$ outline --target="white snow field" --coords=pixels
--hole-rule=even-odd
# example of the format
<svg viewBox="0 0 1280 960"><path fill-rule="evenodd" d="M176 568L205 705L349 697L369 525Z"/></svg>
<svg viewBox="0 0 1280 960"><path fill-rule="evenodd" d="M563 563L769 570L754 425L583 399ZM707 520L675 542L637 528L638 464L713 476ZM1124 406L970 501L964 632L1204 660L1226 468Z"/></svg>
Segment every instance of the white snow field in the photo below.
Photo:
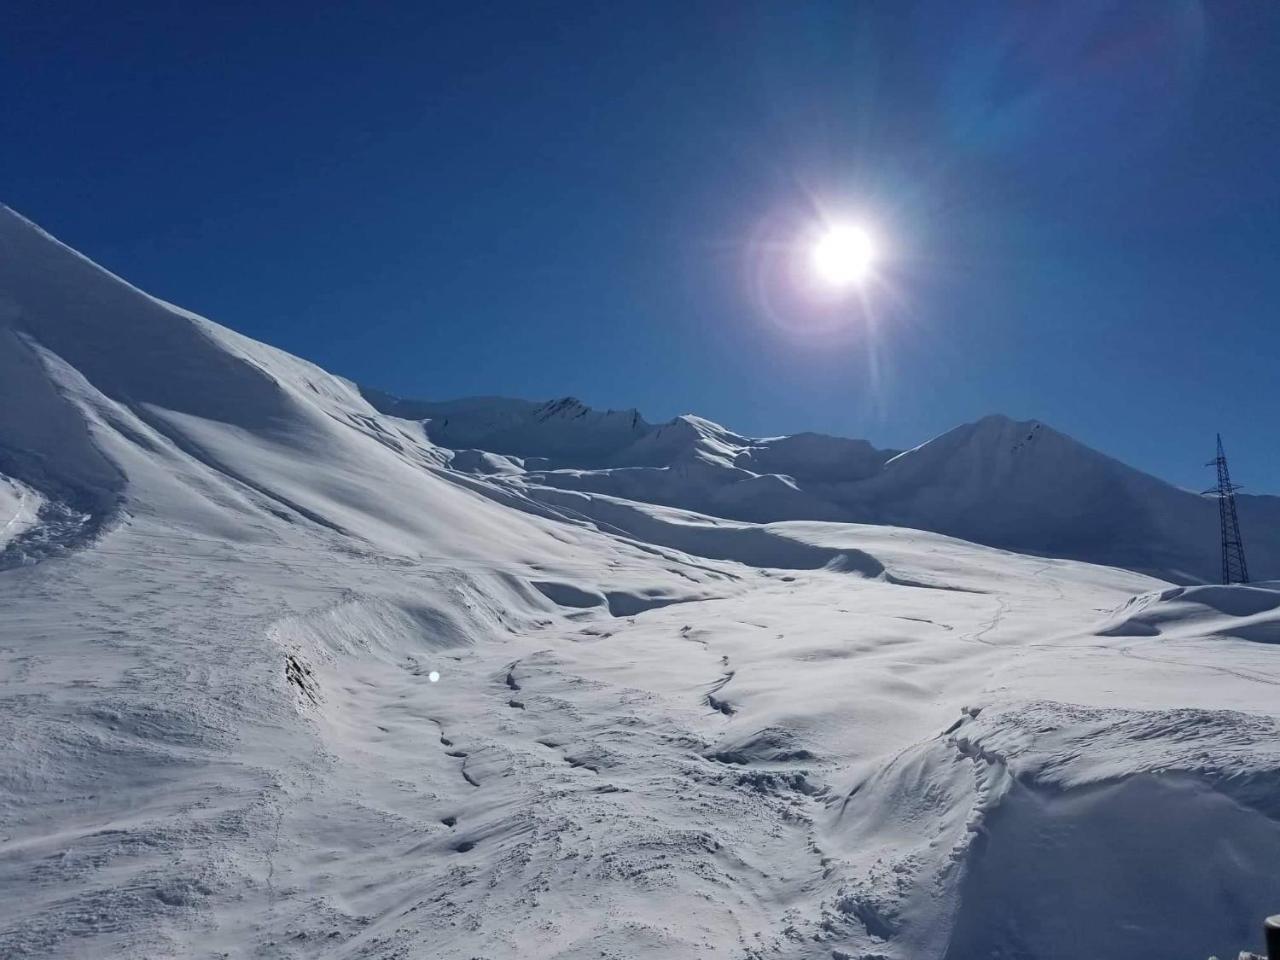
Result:
<svg viewBox="0 0 1280 960"><path fill-rule="evenodd" d="M0 207L0 890L0 956L7 958L750 958L1199 960L1256 945L1260 919L1280 907L1280 588L1184 586L1114 567L1010 552L904 527L801 520L754 525L552 484L517 452L446 449L431 422L379 412L352 383L139 292ZM870 447L799 439L747 445L761 483L788 486L774 468L806 457L816 475L885 468ZM1167 538L1147 557L1140 541L1116 545L1138 568L1161 569L1183 534L1167 515ZM988 465L963 460L953 480L981 504ZM615 441L607 422L595 432L602 451Z"/></svg>

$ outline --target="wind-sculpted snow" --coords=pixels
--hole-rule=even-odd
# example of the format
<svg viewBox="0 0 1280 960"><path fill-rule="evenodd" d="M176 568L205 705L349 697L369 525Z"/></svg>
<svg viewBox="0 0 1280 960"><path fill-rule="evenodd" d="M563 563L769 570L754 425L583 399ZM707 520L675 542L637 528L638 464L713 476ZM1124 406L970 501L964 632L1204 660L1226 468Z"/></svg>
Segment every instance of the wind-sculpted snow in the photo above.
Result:
<svg viewBox="0 0 1280 960"><path fill-rule="evenodd" d="M479 450L474 442L539 420L572 453L560 423L589 421L597 458L634 457L636 471L729 471L737 488L806 491L812 484L886 484L890 469L919 481L876 499L876 507L945 520L926 478L942 477L995 526L1024 507L1013 492L1045 469L1018 465L1031 440L989 465L974 452L1013 429L989 423L937 449L889 455L815 439L751 442L692 417L660 431L635 417L507 401L449 408L461 450L438 446L441 412L371 402L347 381L142 294L0 209L0 557L0 956L19 958L622 958L886 960L1230 955L1280 900L1280 666L1274 586L1184 588L1121 569L1009 552L915 529L797 519L762 526L536 480L526 453Z"/></svg>
<svg viewBox="0 0 1280 960"><path fill-rule="evenodd" d="M1280 643L1280 582L1254 585L1176 587L1135 597L1114 613L1099 629L1100 636L1168 636L1214 634L1265 643Z"/></svg>
<svg viewBox="0 0 1280 960"><path fill-rule="evenodd" d="M974 864L961 885L961 902L947 957L1028 956L1062 958L1117 955L1127 957L1224 956L1256 939L1257 919L1273 911L1277 884L1274 865L1280 855L1280 771L1274 745L1280 730L1275 720L1232 711L1171 710L1167 711L1086 710L1041 703L995 717L986 715L962 741L965 748L1005 775L1002 800L985 818L982 836L974 844Z"/></svg>
<svg viewBox="0 0 1280 960"><path fill-rule="evenodd" d="M963 884L962 902L948 958L1028 956L1074 960L1082 956L1185 957L1230 956L1241 944L1259 947L1257 919L1274 910L1274 865L1280 853L1275 822L1239 805L1207 784L1187 778L1142 776L1062 794L1015 784L988 824L974 871ZM1206 897L1217 909L1203 924L1188 924L1187 917L1203 915ZM1150 876L1164 865L1169 881L1152 886ZM1181 848L1175 858L1168 853L1173 842Z"/></svg>

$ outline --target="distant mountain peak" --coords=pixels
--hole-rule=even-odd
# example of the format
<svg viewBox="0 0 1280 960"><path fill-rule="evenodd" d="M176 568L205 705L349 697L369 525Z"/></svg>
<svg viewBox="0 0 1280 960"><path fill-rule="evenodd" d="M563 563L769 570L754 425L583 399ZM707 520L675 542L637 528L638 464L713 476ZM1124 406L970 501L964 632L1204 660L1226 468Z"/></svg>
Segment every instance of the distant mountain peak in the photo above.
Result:
<svg viewBox="0 0 1280 960"><path fill-rule="evenodd" d="M585 416L592 410L575 397L567 396L559 399L548 401L541 406L535 414L536 419L545 420L555 417L567 418Z"/></svg>
<svg viewBox="0 0 1280 960"><path fill-rule="evenodd" d="M1009 549L1092 560L1180 576L1212 576L1217 539L1210 504L1096 451L1037 419L1017 419L997 412L960 425L907 451L878 450L864 440L805 433L769 438L748 438L704 417L685 413L661 424L649 424L636 412L595 411L573 396L545 402L501 400L418 405L431 440L450 449L469 447L521 459L527 482L676 506L741 520L822 519L918 526ZM1280 498L1255 498L1246 505L1280 519ZM469 457L457 464L476 464L491 472L490 461ZM1259 538L1258 551L1274 549Z"/></svg>

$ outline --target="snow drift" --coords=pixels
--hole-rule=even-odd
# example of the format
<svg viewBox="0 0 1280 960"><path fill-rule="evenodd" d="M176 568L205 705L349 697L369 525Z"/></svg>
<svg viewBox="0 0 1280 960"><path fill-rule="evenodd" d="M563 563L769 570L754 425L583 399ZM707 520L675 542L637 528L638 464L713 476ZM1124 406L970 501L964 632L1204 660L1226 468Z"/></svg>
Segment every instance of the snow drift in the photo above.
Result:
<svg viewBox="0 0 1280 960"><path fill-rule="evenodd" d="M1177 587L1132 598L1098 630L1102 636L1175 636L1189 631L1197 635L1221 635L1265 643L1280 643L1280 584L1274 582L1255 585Z"/></svg>

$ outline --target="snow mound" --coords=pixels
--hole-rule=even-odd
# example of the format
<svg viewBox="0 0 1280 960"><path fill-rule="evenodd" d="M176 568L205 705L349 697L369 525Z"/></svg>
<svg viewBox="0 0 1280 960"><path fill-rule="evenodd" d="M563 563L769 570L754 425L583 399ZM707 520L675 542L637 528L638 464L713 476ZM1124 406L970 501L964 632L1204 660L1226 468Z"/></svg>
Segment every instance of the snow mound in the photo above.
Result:
<svg viewBox="0 0 1280 960"><path fill-rule="evenodd" d="M1223 635L1263 643L1280 643L1280 584L1269 583L1254 585L1207 585L1171 588L1134 597L1112 615L1097 631L1101 636L1177 636L1182 633Z"/></svg>
<svg viewBox="0 0 1280 960"><path fill-rule="evenodd" d="M1272 911L1279 890L1273 865L1280 854L1280 766L1273 751L1259 747L1280 731L1274 723L1230 711L1102 711L1038 703L985 714L952 738L964 752L1003 774L1003 788L982 816L982 828L966 854L967 868L947 956L951 960L985 957L1032 957L1054 960L1094 956L1121 956L1138 960L1229 955L1256 941L1259 919Z"/></svg>
<svg viewBox="0 0 1280 960"><path fill-rule="evenodd" d="M1259 919L1275 909L1274 864L1280 856L1280 825L1196 779L1148 775L1063 793L1015 784L986 822L984 836L975 846L974 863L963 885L962 902L947 960L974 960L985 957L1035 957L1044 960L1077 960L1082 957L1123 957L1127 960L1160 960L1235 955L1242 946L1257 946Z"/></svg>

